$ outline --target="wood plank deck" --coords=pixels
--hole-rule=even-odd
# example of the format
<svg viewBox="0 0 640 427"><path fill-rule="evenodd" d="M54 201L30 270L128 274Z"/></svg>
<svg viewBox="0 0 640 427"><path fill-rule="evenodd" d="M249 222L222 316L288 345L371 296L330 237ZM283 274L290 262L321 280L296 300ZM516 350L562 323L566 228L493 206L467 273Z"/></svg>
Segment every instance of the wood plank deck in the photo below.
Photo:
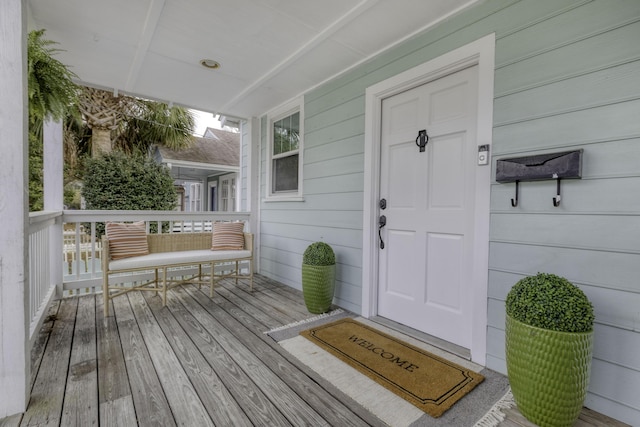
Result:
<svg viewBox="0 0 640 427"><path fill-rule="evenodd" d="M300 292L258 275L255 280L253 293L241 282L237 286L230 280L222 280L213 299L208 298L208 290L189 285L172 291L166 308L162 308L160 296L133 292L113 300L110 317L103 319L101 294L56 300L33 348L32 396L25 414L0 420L0 427L36 426L230 426L270 425L275 426L380 426L384 424L361 406L291 357L263 332L273 328L312 317L306 309ZM624 425L585 409L577 426ZM513 408L501 426L532 426Z"/></svg>

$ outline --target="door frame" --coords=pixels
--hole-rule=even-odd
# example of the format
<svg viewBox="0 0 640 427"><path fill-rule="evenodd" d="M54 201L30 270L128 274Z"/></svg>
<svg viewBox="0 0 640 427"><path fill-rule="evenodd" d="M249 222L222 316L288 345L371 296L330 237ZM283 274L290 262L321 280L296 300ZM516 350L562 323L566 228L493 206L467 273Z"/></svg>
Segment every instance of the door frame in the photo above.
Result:
<svg viewBox="0 0 640 427"><path fill-rule="evenodd" d="M492 33L475 41L387 79L367 88L365 98L364 198L363 215L363 278L361 315L366 318L377 316L378 256L378 233L377 224L378 214L380 158L382 100L399 93L416 87L474 65L478 65L478 118L476 140L477 146L492 143L495 48L495 34ZM474 236L473 297L471 360L483 366L486 364L488 273L491 165L475 167L476 196L474 218Z"/></svg>

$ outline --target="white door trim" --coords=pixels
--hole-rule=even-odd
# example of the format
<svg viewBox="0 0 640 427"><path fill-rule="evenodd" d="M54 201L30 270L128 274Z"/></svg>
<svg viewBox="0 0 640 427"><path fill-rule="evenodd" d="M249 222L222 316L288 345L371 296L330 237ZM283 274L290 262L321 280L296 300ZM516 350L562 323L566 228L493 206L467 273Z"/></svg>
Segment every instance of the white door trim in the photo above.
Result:
<svg viewBox="0 0 640 427"><path fill-rule="evenodd" d="M478 145L492 144L494 75L495 53L495 34L491 34L376 84L366 89L365 128L364 199L363 216L363 260L362 315L366 318L377 315L378 251L378 233L377 229L379 189L381 106L383 99L476 64L478 65L478 119L476 140ZM476 166L476 187L474 253L476 254L473 269L473 324L471 352L471 360L485 366L486 358L488 274L489 215L491 166Z"/></svg>

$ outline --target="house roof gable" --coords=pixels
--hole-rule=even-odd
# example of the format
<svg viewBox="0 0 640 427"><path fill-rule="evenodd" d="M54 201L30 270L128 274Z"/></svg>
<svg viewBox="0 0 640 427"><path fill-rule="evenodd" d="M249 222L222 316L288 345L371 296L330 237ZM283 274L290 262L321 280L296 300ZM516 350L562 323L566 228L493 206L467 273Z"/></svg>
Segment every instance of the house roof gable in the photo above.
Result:
<svg viewBox="0 0 640 427"><path fill-rule="evenodd" d="M157 149L163 163L169 163L173 161L184 162L190 162L204 164L232 166L238 167L240 155L240 134L218 129L208 128L205 134L208 137L194 137L194 142L191 147L181 150L173 150L163 146L158 146Z"/></svg>

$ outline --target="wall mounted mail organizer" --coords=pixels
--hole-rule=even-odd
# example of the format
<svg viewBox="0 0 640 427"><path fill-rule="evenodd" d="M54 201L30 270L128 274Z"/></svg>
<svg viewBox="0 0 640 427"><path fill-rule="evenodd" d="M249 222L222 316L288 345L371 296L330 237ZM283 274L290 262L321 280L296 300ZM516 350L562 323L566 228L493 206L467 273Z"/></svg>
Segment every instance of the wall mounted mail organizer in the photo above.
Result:
<svg viewBox="0 0 640 427"><path fill-rule="evenodd" d="M557 181L557 187L556 196L553 197L553 205L557 207L560 203L561 198L560 193L560 185L561 179L580 179L582 174L582 159L583 149L578 150L511 158L497 160L496 171L496 181L502 183L515 182L516 186L515 195L515 199L511 199L511 203L514 208L518 205L518 201L519 185L520 181L549 180L554 179Z"/></svg>

